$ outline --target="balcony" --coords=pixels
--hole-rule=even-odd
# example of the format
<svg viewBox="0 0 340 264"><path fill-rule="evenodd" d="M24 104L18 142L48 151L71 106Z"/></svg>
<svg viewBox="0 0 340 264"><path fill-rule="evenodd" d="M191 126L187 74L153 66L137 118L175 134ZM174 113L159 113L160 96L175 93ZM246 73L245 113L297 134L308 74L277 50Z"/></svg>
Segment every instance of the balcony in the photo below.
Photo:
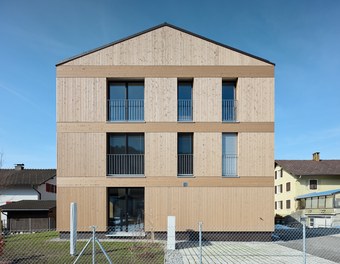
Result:
<svg viewBox="0 0 340 264"><path fill-rule="evenodd" d="M144 99L109 99L108 102L108 121L119 121L123 122L128 121L144 121Z"/></svg>
<svg viewBox="0 0 340 264"><path fill-rule="evenodd" d="M181 99L179 99L178 102L178 121L192 121L192 100L190 99L185 99L187 100Z"/></svg>
<svg viewBox="0 0 340 264"><path fill-rule="evenodd" d="M193 174L193 154L178 154L178 176L192 176Z"/></svg>
<svg viewBox="0 0 340 264"><path fill-rule="evenodd" d="M222 121L225 122L236 122L237 118L236 114L237 112L237 101L235 100L222 100Z"/></svg>
<svg viewBox="0 0 340 264"><path fill-rule="evenodd" d="M107 157L107 164L108 168L107 174L110 175L144 175L144 154L108 154Z"/></svg>
<svg viewBox="0 0 340 264"><path fill-rule="evenodd" d="M222 157L222 176L229 177L237 177L237 159L238 159L237 155L233 154L223 154Z"/></svg>

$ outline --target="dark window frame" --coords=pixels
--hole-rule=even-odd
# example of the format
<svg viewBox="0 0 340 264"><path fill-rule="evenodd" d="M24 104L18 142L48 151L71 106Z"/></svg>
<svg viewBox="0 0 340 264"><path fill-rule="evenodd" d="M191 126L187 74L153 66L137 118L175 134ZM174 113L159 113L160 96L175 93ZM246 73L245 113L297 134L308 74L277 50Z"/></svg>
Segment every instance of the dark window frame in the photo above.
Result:
<svg viewBox="0 0 340 264"><path fill-rule="evenodd" d="M309 189L310 190L317 190L318 188L318 180L316 179L309 179L308 183ZM314 181L316 182L312 184L311 182Z"/></svg>
<svg viewBox="0 0 340 264"><path fill-rule="evenodd" d="M179 132L177 135L177 176L184 177L192 177L193 175L193 162L194 144L194 133L190 132L183 132L185 133ZM191 138L191 148L189 152L190 153L179 153L180 147L180 136L184 136L185 135L189 135ZM191 164L189 164L190 168L188 169L183 169L182 163L180 160L180 155L192 155L192 160L187 161ZM179 173L182 172L185 171L189 173Z"/></svg>
<svg viewBox="0 0 340 264"><path fill-rule="evenodd" d="M183 79L178 79L177 82L177 121L180 122L192 122L193 120L193 97L194 81L193 79L189 79L181 80ZM190 111L191 116L190 118L181 120L180 116L179 105L179 100L190 100L191 102L191 107ZM191 88L190 95L190 99L182 99L179 97L180 91L179 92L181 83L182 84L190 84Z"/></svg>

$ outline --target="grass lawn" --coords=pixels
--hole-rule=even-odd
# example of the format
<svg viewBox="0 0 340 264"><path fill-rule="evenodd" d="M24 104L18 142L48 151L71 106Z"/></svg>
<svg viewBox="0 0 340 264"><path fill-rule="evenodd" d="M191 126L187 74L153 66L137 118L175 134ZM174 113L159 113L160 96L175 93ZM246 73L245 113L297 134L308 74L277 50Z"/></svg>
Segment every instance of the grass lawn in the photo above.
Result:
<svg viewBox="0 0 340 264"><path fill-rule="evenodd" d="M19 234L7 236L5 239L5 244L3 253L0 257L0 262L7 261L10 263L67 263L72 263L76 258L69 255L69 241L55 241L59 233L51 231L32 234ZM113 263L164 263L164 253L162 244L149 242L115 242L101 242L102 245ZM92 244L90 244L86 250L83 256L79 259L78 263L91 263L92 259ZM106 259L97 244L96 247L96 263L107 263ZM77 252L79 253L85 245L87 241L77 241Z"/></svg>

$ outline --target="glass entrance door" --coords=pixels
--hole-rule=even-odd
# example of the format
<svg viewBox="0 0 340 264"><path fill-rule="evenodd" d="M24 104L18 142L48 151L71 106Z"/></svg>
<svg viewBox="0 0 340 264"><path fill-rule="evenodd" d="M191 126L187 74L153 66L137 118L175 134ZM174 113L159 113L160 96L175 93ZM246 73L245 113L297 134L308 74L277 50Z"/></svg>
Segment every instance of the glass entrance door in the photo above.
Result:
<svg viewBox="0 0 340 264"><path fill-rule="evenodd" d="M109 217L108 224L110 228L110 231L119 232L136 232L144 230L144 188L131 188L122 187L118 188L108 188L108 195Z"/></svg>

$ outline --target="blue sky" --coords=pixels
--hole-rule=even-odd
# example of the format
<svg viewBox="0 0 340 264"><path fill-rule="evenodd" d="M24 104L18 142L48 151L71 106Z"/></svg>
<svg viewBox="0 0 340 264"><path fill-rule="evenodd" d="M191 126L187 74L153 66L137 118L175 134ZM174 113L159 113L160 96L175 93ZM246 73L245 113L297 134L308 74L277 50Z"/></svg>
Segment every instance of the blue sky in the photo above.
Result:
<svg viewBox="0 0 340 264"><path fill-rule="evenodd" d="M201 1L159 1L60 0L56 1L36 0L0 0L0 149L4 154L4 167L12 167L14 163L24 163L29 168L51 168L56 166L55 64L62 60L165 22L170 23L206 37L264 58L276 63L275 109L275 159L310 159L313 152L320 151L322 159L340 159L340 1L332 0L318 1L314 0L298 1L269 0Z"/></svg>

